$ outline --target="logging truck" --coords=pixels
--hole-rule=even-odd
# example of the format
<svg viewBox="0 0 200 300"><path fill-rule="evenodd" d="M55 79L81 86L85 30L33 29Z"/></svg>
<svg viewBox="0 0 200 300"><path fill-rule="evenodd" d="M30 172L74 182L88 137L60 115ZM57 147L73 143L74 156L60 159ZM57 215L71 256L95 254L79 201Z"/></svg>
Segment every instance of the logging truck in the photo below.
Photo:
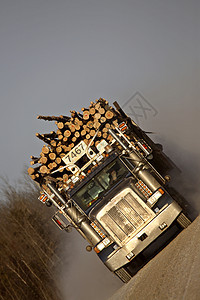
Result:
<svg viewBox="0 0 200 300"><path fill-rule="evenodd" d="M68 232L73 226L88 243L87 250L94 250L99 258L111 272L115 274L124 282L128 282L133 275L146 263L183 228L187 227L191 222L187 216L183 202L174 188L169 184L173 180L171 173L176 167L172 161L165 155L160 144L156 144L149 137L122 109L117 102L114 102L115 109L104 99L101 98L95 102L91 102L90 107L82 109L82 113L71 111L71 117L61 116L38 116L39 119L56 121L58 130L49 134L36 134L36 136L45 142L39 157L32 156L31 166L28 170L29 176L39 184L42 190L38 200L50 207L53 203L57 210L51 218L59 228Z"/></svg>

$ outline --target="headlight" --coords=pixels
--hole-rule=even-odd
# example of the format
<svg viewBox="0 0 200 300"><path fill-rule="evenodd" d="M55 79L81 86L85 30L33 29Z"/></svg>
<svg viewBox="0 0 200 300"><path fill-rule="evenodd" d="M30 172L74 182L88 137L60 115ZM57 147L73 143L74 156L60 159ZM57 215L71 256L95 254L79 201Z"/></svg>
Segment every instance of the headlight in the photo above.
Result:
<svg viewBox="0 0 200 300"><path fill-rule="evenodd" d="M100 242L94 249L95 252L98 253L100 252L110 244L110 242L111 242L109 238L106 238Z"/></svg>
<svg viewBox="0 0 200 300"><path fill-rule="evenodd" d="M164 194L164 192L160 187L147 201L147 202L150 206L151 207L155 204L160 197Z"/></svg>

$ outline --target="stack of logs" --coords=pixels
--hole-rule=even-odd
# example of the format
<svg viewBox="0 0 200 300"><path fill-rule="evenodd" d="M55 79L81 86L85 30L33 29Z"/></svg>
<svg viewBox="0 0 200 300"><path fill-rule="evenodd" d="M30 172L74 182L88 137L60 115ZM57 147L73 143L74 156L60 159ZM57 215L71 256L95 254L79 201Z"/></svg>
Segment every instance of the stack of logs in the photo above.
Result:
<svg viewBox="0 0 200 300"><path fill-rule="evenodd" d="M82 107L82 113L71 111L71 117L62 115L58 117L54 116L39 116L36 118L55 122L57 126L57 131L52 131L47 134L42 134L36 133L37 137L47 144L43 146L39 157L31 156L31 166L28 170L30 177L34 180L40 183L45 176L54 174L57 180L66 182L72 174L64 167L65 165L62 159L70 150L82 140L88 145L90 144L91 147L96 146L103 139L109 141L113 139L108 133L109 128L117 126L119 121L122 121L117 111L112 107L108 103L105 99L100 98L95 102L91 102L88 109ZM55 170L59 170L58 172L54 173Z"/></svg>

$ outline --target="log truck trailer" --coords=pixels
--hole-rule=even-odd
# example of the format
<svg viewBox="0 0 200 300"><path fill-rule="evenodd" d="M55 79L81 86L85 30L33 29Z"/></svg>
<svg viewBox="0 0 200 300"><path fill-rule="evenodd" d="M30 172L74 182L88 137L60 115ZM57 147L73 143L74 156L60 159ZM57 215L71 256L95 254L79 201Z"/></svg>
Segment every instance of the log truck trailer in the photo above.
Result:
<svg viewBox="0 0 200 300"><path fill-rule="evenodd" d="M59 228L68 231L72 227L76 229L89 244L87 251L94 250L100 259L110 271L117 275L124 282L128 282L133 275L172 237L175 231L174 226L178 230L185 228L191 223L179 201L170 192L170 179L169 172L176 167L171 160L163 153L162 146L153 142L147 135L121 108L118 103L114 101L116 118L117 122L111 125L107 126L109 139L98 139L99 143L94 143L101 128L101 124L88 144L82 139L68 152L62 157L63 167L55 170L42 177L40 184L42 190L39 200L49 206L53 204L57 210L52 219ZM56 175L62 168L71 174L66 182L58 182ZM103 126L110 121L104 119Z"/></svg>

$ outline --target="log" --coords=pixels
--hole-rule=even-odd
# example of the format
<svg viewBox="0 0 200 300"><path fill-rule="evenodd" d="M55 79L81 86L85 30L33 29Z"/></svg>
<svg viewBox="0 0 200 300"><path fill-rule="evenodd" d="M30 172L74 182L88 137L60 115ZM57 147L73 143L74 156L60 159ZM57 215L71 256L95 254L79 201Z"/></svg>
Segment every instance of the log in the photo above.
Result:
<svg viewBox="0 0 200 300"><path fill-rule="evenodd" d="M102 135L103 138L106 139L108 135L105 131Z"/></svg>
<svg viewBox="0 0 200 300"><path fill-rule="evenodd" d="M72 142L75 143L77 139L74 135L72 138Z"/></svg>
<svg viewBox="0 0 200 300"><path fill-rule="evenodd" d="M83 129L81 132L81 136L87 135L86 134L86 130Z"/></svg>
<svg viewBox="0 0 200 300"><path fill-rule="evenodd" d="M66 123L61 122L57 122L57 126L60 130L64 128L65 124Z"/></svg>
<svg viewBox="0 0 200 300"><path fill-rule="evenodd" d="M74 134L75 137L78 138L80 137L80 135L79 131L76 131Z"/></svg>
<svg viewBox="0 0 200 300"><path fill-rule="evenodd" d="M101 118L101 114L97 112L97 114L96 112L94 116L95 120L99 120Z"/></svg>
<svg viewBox="0 0 200 300"><path fill-rule="evenodd" d="M112 111L108 110L109 111L106 111L105 115L106 119L110 120L111 119L112 119L114 115Z"/></svg>
<svg viewBox="0 0 200 300"><path fill-rule="evenodd" d="M81 119L75 118L74 122L76 125L76 123L80 126L84 125L83 124L83 121Z"/></svg>
<svg viewBox="0 0 200 300"><path fill-rule="evenodd" d="M44 165L47 163L48 159L46 156L44 156L40 158L39 163L43 164Z"/></svg>
<svg viewBox="0 0 200 300"><path fill-rule="evenodd" d="M49 170L52 170L53 168L53 164L51 163L50 162L47 166Z"/></svg>
<svg viewBox="0 0 200 300"><path fill-rule="evenodd" d="M118 121L117 120L113 120L112 123L114 126L114 127L118 127Z"/></svg>
<svg viewBox="0 0 200 300"><path fill-rule="evenodd" d="M52 164L52 169L58 168L57 167L57 163L54 161Z"/></svg>
<svg viewBox="0 0 200 300"><path fill-rule="evenodd" d="M83 131L84 129L87 133L88 132L90 131L90 127L89 129L87 125L83 125L82 129L83 127Z"/></svg>
<svg viewBox="0 0 200 300"><path fill-rule="evenodd" d="M74 132L76 130L75 126L71 121L69 125L68 125L71 132Z"/></svg>
<svg viewBox="0 0 200 300"><path fill-rule="evenodd" d="M93 128L94 124L93 121L88 121L86 125L89 129Z"/></svg>
<svg viewBox="0 0 200 300"><path fill-rule="evenodd" d="M63 147L60 146L56 147L56 150L57 154L61 153L62 152L62 148Z"/></svg>
<svg viewBox="0 0 200 300"><path fill-rule="evenodd" d="M42 153L47 154L51 151L50 150L47 146L43 146L42 149Z"/></svg>
<svg viewBox="0 0 200 300"><path fill-rule="evenodd" d="M68 119L69 121L69 117L61 116L60 117L54 116L45 116L39 115L38 114L37 119L42 119L46 121L46 120L51 121L56 121L60 122L64 121L65 123Z"/></svg>
<svg viewBox="0 0 200 300"><path fill-rule="evenodd" d="M39 180L40 176L37 172L36 174L30 175L31 179L37 181Z"/></svg>
<svg viewBox="0 0 200 300"><path fill-rule="evenodd" d="M70 110L71 114L71 121L77 120L81 121L83 116L79 113L81 112L71 111Z"/></svg>
<svg viewBox="0 0 200 300"><path fill-rule="evenodd" d="M89 145L89 140L87 139L85 139L83 140L86 145Z"/></svg>
<svg viewBox="0 0 200 300"><path fill-rule="evenodd" d="M101 123L97 121L94 121L94 128L97 129L101 126Z"/></svg>
<svg viewBox="0 0 200 300"><path fill-rule="evenodd" d="M31 163L30 164L32 165L37 164L40 158L41 157L37 157L31 156L29 157L33 160L29 162Z"/></svg>
<svg viewBox="0 0 200 300"><path fill-rule="evenodd" d="M53 140L52 140L50 144L50 146L54 148L55 147L57 146L57 141Z"/></svg>
<svg viewBox="0 0 200 300"><path fill-rule="evenodd" d="M101 124L102 123L105 123L107 119L105 118L107 117L102 116L100 119Z"/></svg>
<svg viewBox="0 0 200 300"><path fill-rule="evenodd" d="M57 135L56 132L52 131L49 133L43 134L44 137L52 139L56 138Z"/></svg>
<svg viewBox="0 0 200 300"><path fill-rule="evenodd" d="M90 118L90 114L88 110L84 110L83 114L83 118L84 120L88 120Z"/></svg>
<svg viewBox="0 0 200 300"><path fill-rule="evenodd" d="M63 143L66 143L68 141L68 137L64 136L63 139Z"/></svg>
<svg viewBox="0 0 200 300"><path fill-rule="evenodd" d="M29 167L28 170L28 174L31 175L35 173L35 168Z"/></svg>
<svg viewBox="0 0 200 300"><path fill-rule="evenodd" d="M67 137L69 137L71 135L71 131L69 130L65 130L64 132L64 136Z"/></svg>
<svg viewBox="0 0 200 300"><path fill-rule="evenodd" d="M101 106L98 110L101 115L104 115L105 113L105 109L102 107Z"/></svg>
<svg viewBox="0 0 200 300"><path fill-rule="evenodd" d="M56 132L57 136L58 136L62 134L62 132L59 128Z"/></svg>
<svg viewBox="0 0 200 300"><path fill-rule="evenodd" d="M77 112L78 116L78 117L81 121L83 119L83 115L79 112Z"/></svg>
<svg viewBox="0 0 200 300"><path fill-rule="evenodd" d="M62 121L62 118L64 122L69 121L70 119L70 117L68 116L62 115L58 116L60 117ZM64 121L64 120L65 120L66 121Z"/></svg>
<svg viewBox="0 0 200 300"><path fill-rule="evenodd" d="M46 165L42 165L44 166L41 166L39 170L40 170L41 174L49 174L50 172Z"/></svg>
<svg viewBox="0 0 200 300"><path fill-rule="evenodd" d="M83 112L89 109L82 107L81 109Z"/></svg>
<svg viewBox="0 0 200 300"><path fill-rule="evenodd" d="M62 158L67 154L64 153L60 153L60 158Z"/></svg>
<svg viewBox="0 0 200 300"><path fill-rule="evenodd" d="M90 115L94 115L96 113L96 109L93 107L92 106L89 110Z"/></svg>
<svg viewBox="0 0 200 300"><path fill-rule="evenodd" d="M106 127L105 126L102 130L102 132L106 133L105 132L107 133L109 129Z"/></svg>
<svg viewBox="0 0 200 300"><path fill-rule="evenodd" d="M65 182L69 179L69 178L68 174L63 174L63 176L62 177Z"/></svg>
<svg viewBox="0 0 200 300"><path fill-rule="evenodd" d="M58 139L59 141L63 140L63 135L61 133L59 136L58 134Z"/></svg>
<svg viewBox="0 0 200 300"><path fill-rule="evenodd" d="M76 114L75 110L70 110L71 116L71 118L75 118Z"/></svg>
<svg viewBox="0 0 200 300"><path fill-rule="evenodd" d="M55 162L58 164L56 165L60 165L62 161L60 157L56 157Z"/></svg>
<svg viewBox="0 0 200 300"><path fill-rule="evenodd" d="M68 147L65 145L61 145L62 148L65 153L68 152Z"/></svg>
<svg viewBox="0 0 200 300"><path fill-rule="evenodd" d="M39 159L39 158L32 155L29 157L33 160L35 160Z"/></svg>
<svg viewBox="0 0 200 300"><path fill-rule="evenodd" d="M81 128L79 124L74 124L75 126L75 130L77 130L77 131L81 129L79 128Z"/></svg>
<svg viewBox="0 0 200 300"><path fill-rule="evenodd" d="M89 142L90 147L94 145L94 141L90 140L90 144Z"/></svg>
<svg viewBox="0 0 200 300"><path fill-rule="evenodd" d="M72 148L71 149L74 147L74 143L72 143L68 145Z"/></svg>
<svg viewBox="0 0 200 300"><path fill-rule="evenodd" d="M100 107L100 102L99 104L98 100L95 100L98 102L95 104L95 108L97 111Z"/></svg>
<svg viewBox="0 0 200 300"><path fill-rule="evenodd" d="M50 160L55 160L56 158L56 154L54 152L50 152L52 153L49 153L49 156Z"/></svg>
<svg viewBox="0 0 200 300"><path fill-rule="evenodd" d="M110 135L108 135L107 138L108 141L112 141L113 139L114 138Z"/></svg>
<svg viewBox="0 0 200 300"><path fill-rule="evenodd" d="M93 137L95 135L96 131L94 130L90 130L90 136Z"/></svg>
<svg viewBox="0 0 200 300"><path fill-rule="evenodd" d="M72 149L71 146L67 146L66 149L66 153L70 151Z"/></svg>
<svg viewBox="0 0 200 300"><path fill-rule="evenodd" d="M41 140L50 145L51 140L45 137L45 136L38 133L36 133L36 137L37 137Z"/></svg>
<svg viewBox="0 0 200 300"><path fill-rule="evenodd" d="M97 137L101 137L102 135L100 131L97 133Z"/></svg>

